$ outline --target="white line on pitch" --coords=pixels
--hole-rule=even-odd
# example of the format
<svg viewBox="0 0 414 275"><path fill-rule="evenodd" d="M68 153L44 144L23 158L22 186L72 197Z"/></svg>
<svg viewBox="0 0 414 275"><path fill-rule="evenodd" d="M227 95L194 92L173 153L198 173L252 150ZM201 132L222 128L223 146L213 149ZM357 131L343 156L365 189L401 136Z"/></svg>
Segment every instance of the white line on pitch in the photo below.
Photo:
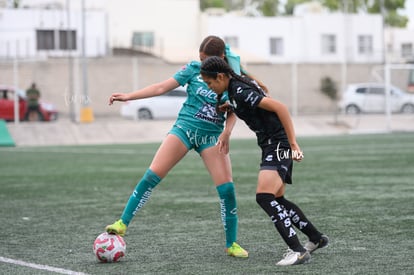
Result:
<svg viewBox="0 0 414 275"><path fill-rule="evenodd" d="M0 262L8 263L17 265L24 266L36 269L49 271L52 272L63 274L74 275L87 275L86 273L78 272L50 266L25 262L20 260L18 260L2 257L0 255Z"/></svg>

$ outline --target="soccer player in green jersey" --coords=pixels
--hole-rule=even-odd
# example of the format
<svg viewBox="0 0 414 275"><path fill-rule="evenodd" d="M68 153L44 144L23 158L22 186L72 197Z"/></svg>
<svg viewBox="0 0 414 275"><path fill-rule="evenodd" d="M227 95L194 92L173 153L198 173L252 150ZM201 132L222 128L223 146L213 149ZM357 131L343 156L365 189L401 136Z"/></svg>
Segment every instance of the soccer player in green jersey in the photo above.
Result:
<svg viewBox="0 0 414 275"><path fill-rule="evenodd" d="M156 153L149 168L137 184L124 209L120 219L114 223L106 227L107 232L118 234L123 236L132 219L150 198L152 191L176 164L192 149L199 153L216 187L219 196L222 221L224 228L226 240L225 250L228 256L247 258L249 253L237 244L237 229L238 225L237 206L230 159L229 154L229 137L236 120L235 115L217 112L215 106L218 99L216 94L207 87L200 75L200 61L193 61L187 64L172 77L139 90L128 93L113 93L109 99L110 106L116 101L125 101L158 96L180 86L187 85L187 98L180 111L177 119ZM232 53L221 38L214 36L208 36L202 41L199 51L200 60L204 60L207 56L218 56L232 65L233 70L240 72L240 62L237 56ZM224 103L226 99L225 95L219 100Z"/></svg>

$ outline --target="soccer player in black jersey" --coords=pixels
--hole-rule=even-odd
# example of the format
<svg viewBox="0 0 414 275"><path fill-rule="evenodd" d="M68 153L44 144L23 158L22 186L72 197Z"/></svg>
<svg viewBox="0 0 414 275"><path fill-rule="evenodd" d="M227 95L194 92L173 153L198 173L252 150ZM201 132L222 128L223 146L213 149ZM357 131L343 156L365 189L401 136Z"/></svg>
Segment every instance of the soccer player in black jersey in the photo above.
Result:
<svg viewBox="0 0 414 275"><path fill-rule="evenodd" d="M256 133L258 144L262 151L262 157L256 192L256 201L271 219L280 235L289 247L287 252L277 265L291 265L307 263L310 259L310 254L317 249L328 246L328 237L319 232L315 227L306 217L298 206L284 197L286 183L291 184L293 160L300 162L303 158L303 154L296 140L293 124L287 108L284 104L267 96L254 80L235 74L226 62L216 57L209 57L202 62L201 71L202 78L210 88L218 94L218 102L222 94L227 90L230 101L226 106L217 106L217 108L232 109L235 114L247 124L250 129ZM309 239L305 246L301 245L294 229L293 225L305 234Z"/></svg>

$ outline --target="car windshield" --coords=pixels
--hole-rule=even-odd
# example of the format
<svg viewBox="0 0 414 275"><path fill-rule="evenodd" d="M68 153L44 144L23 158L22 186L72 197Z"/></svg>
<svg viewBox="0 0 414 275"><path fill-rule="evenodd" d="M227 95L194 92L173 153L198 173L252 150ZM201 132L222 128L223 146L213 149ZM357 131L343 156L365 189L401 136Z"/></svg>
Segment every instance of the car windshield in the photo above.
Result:
<svg viewBox="0 0 414 275"><path fill-rule="evenodd" d="M13 88L0 88L0 95L1 99L8 100L14 100L14 92ZM17 95L21 98L25 98L25 92L22 90L17 89Z"/></svg>

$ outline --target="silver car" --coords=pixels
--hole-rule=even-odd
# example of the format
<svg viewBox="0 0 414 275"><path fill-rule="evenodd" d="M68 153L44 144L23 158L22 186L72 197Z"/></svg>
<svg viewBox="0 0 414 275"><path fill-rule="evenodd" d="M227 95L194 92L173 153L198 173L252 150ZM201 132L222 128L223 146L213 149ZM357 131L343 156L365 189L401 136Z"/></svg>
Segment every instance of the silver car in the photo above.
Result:
<svg viewBox="0 0 414 275"><path fill-rule="evenodd" d="M384 113L386 109L385 85L381 83L355 83L347 86L347 88L339 102L339 108L347 114L370 113ZM405 92L395 86L391 86L389 101L390 110L393 112L406 113L414 113L414 94Z"/></svg>
<svg viewBox="0 0 414 275"><path fill-rule="evenodd" d="M176 118L180 109L187 98L187 93L184 87L179 87L162 95L154 97L124 102L121 107L120 112L123 117L139 120L162 119L171 119Z"/></svg>

